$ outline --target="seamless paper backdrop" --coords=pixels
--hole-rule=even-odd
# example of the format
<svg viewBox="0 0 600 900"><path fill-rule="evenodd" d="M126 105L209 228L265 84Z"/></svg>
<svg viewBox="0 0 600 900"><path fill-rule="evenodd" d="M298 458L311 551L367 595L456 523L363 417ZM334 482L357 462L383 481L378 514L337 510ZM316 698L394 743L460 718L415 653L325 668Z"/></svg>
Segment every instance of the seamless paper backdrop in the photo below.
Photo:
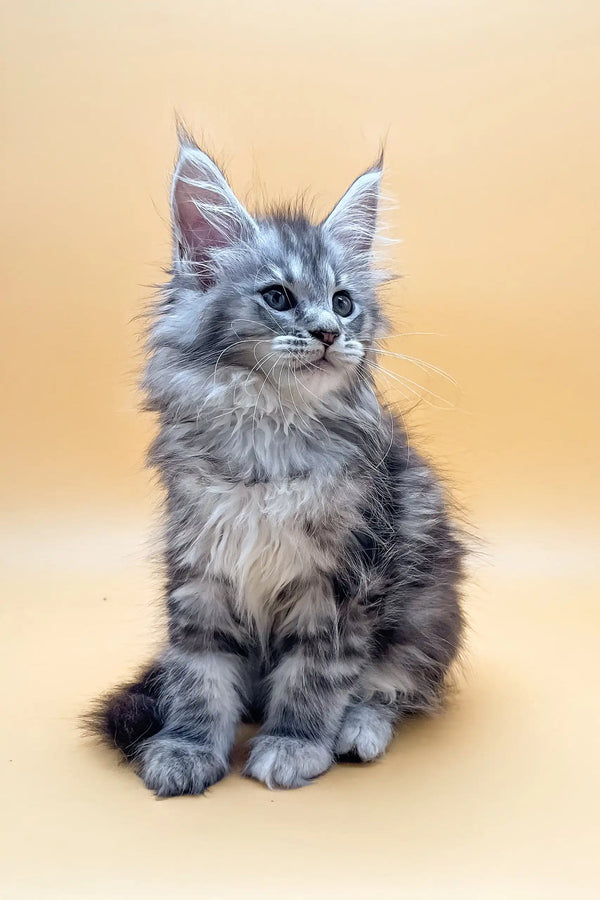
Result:
<svg viewBox="0 0 600 900"><path fill-rule="evenodd" d="M7 858L0 881L9 896L211 896L376 896L505 897L594 896L597 889L597 794L598 478L600 131L600 6L592 1L384 0L158 2L26 0L2 3L2 322L0 327L3 602L3 686L10 717L2 751ZM394 325L387 348L413 359L382 356L381 386L388 398L403 405L415 440L442 468L481 543L467 597L472 629L462 692L446 717L409 726L384 762L363 770L341 767L306 792L274 795L233 775L204 799L156 803L111 755L81 742L75 720L88 698L128 673L158 639L160 581L147 550L158 492L142 464L153 422L137 412L145 308L169 263L168 188L175 152L175 111L226 167L233 187L250 205L303 192L321 217L385 144L388 234L403 241L389 249L393 268L403 276L384 292Z"/></svg>

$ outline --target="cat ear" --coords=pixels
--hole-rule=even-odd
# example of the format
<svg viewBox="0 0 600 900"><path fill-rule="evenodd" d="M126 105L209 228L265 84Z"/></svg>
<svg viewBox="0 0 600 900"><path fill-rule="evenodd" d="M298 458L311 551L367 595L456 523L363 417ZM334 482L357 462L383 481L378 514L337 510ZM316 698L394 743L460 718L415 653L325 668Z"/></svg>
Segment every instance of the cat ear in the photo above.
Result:
<svg viewBox="0 0 600 900"><path fill-rule="evenodd" d="M360 253L370 253L376 233L381 184L383 159L380 157L376 164L357 178L342 197L322 224L323 230L353 251Z"/></svg>
<svg viewBox="0 0 600 900"><path fill-rule="evenodd" d="M213 251L225 248L247 238L256 228L255 222L234 194L225 177L212 159L197 146L187 133L179 129L179 156L173 179L171 198L171 209L176 259L187 259L200 264L199 271L211 258Z"/></svg>

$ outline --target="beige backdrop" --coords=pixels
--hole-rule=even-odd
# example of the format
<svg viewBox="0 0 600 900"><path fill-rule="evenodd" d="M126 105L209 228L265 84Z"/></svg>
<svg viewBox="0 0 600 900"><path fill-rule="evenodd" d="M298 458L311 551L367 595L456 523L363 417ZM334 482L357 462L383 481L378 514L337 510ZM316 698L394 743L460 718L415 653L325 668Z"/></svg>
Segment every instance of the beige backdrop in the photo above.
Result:
<svg viewBox="0 0 600 900"><path fill-rule="evenodd" d="M8 715L2 735L4 897L105 897L590 897L598 895L598 523L600 488L597 465L600 310L598 291L600 6L592 0L337 0L53 1L2 3L2 392L3 687ZM305 188L323 214L386 140L386 191L396 199L389 226L404 242L393 250L394 266L406 276L386 293L395 326L390 348L440 367L458 382L386 356L382 388L408 408L416 439L445 470L482 541L467 598L472 627L462 694L442 719L405 728L384 761L366 768L340 767L305 791L278 794L233 775L204 797L157 803L112 755L81 741L75 719L88 698L124 676L158 638L158 584L148 549L156 494L141 464L153 423L136 413L141 323L137 318L169 258L168 183L175 150L175 109L223 161L241 197L288 197ZM398 373L415 382L401 389Z"/></svg>

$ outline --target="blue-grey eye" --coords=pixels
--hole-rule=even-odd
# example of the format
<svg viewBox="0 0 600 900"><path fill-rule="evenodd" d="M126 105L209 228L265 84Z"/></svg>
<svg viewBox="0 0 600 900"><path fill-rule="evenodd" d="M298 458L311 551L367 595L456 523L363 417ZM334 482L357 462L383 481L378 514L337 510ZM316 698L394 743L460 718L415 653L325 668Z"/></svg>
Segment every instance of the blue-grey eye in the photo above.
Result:
<svg viewBox="0 0 600 900"><path fill-rule="evenodd" d="M348 292L344 291L339 291L333 294L332 303L333 310L338 316L346 317L350 315L354 308L354 304Z"/></svg>
<svg viewBox="0 0 600 900"><path fill-rule="evenodd" d="M260 292L268 306L277 311L285 311L291 309L296 305L296 301L293 295L288 289L281 285L271 285Z"/></svg>

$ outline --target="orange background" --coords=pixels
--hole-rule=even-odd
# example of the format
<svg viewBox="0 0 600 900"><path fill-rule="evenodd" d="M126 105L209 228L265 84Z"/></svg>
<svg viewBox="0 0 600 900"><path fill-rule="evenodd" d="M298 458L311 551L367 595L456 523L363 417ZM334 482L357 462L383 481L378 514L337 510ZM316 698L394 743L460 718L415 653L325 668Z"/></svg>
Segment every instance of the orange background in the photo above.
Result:
<svg viewBox="0 0 600 900"><path fill-rule="evenodd" d="M322 3L224 0L48 2L2 3L2 327L0 331L4 609L2 665L9 719L1 760L8 855L0 880L9 896L247 896L441 896L595 896L597 889L598 789L597 644L598 636L599 394L600 6L590 0L460 0L328 0ZM467 596L472 632L462 693L444 718L407 727L383 762L362 770L341 766L306 791L275 795L234 775L207 797L156 803L110 754L82 743L74 724L86 699L126 675L156 641L158 583L146 548L157 495L141 464L153 423L136 412L142 310L169 259L168 184L175 152L174 110L223 162L241 198L288 198L304 188L322 214L386 142L386 189L397 201L388 218L391 234L404 240L391 253L404 278L385 292L395 325L388 349L423 359L449 373L459 385L389 356L381 364L419 383L420 406L409 415L416 439L446 472L482 543ZM416 397L384 376L381 387L406 408Z"/></svg>

